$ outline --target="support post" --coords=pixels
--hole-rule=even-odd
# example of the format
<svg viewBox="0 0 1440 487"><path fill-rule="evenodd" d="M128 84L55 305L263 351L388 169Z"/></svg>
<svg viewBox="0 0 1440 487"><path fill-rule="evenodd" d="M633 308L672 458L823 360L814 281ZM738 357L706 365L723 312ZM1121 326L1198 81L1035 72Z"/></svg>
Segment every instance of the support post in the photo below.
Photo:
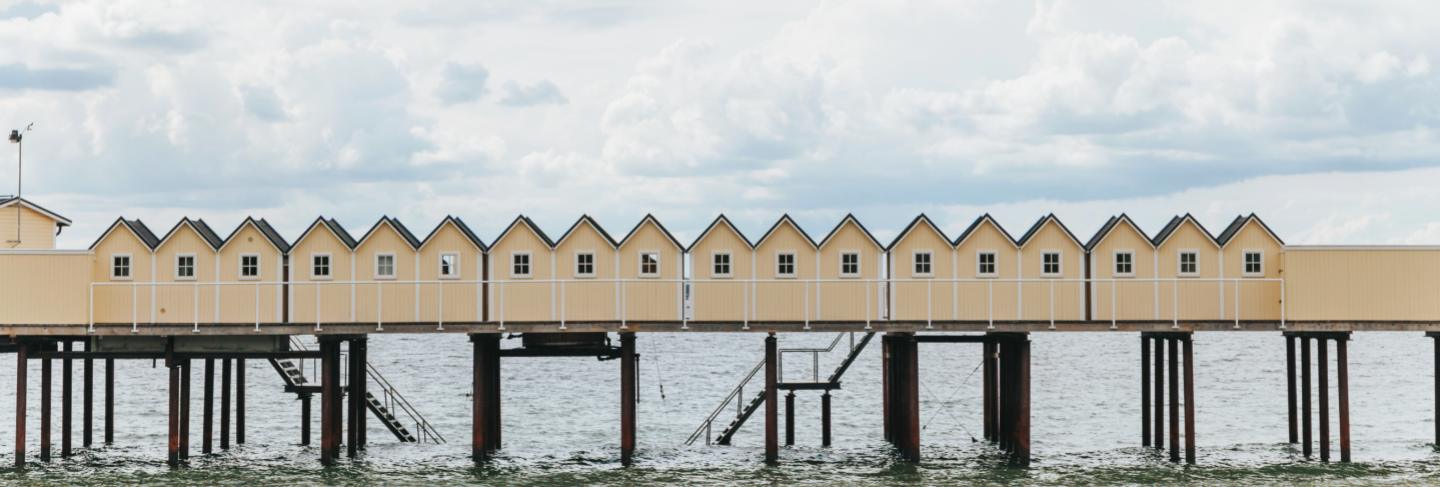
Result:
<svg viewBox="0 0 1440 487"><path fill-rule="evenodd" d="M831 445L831 393L826 389L821 397L821 417L822 447L828 447Z"/></svg>
<svg viewBox="0 0 1440 487"><path fill-rule="evenodd" d="M167 389L168 433L168 455L167 462L170 467L178 467L180 461L179 452L180 446L179 419L179 403L180 373L179 368L172 357L168 356L165 361L169 376L169 385Z"/></svg>
<svg viewBox="0 0 1440 487"><path fill-rule="evenodd" d="M1341 462L1350 462L1350 428L1348 382L1348 367L1347 344L1350 335L1346 333L1337 339L1337 369L1339 412L1339 427Z"/></svg>
<svg viewBox="0 0 1440 487"><path fill-rule="evenodd" d="M904 418L905 439L901 449L907 461L920 462L920 431L918 365L918 344L913 333L907 333L901 337L904 350L903 356L904 362L902 366L904 373L902 380L905 396L903 400L905 405Z"/></svg>
<svg viewBox="0 0 1440 487"><path fill-rule="evenodd" d="M882 355L881 359L882 371L881 375L882 381L882 426L884 439L894 444L894 438L891 411L891 404L893 396L892 388L891 365L893 351L891 337L888 333L881 336ZM1440 340L1437 340L1436 350L1437 362L1437 411L1440 411ZM1437 444L1440 444L1440 426L1437 426ZM1440 412L1437 412L1437 422L1440 422Z"/></svg>
<svg viewBox="0 0 1440 487"><path fill-rule="evenodd" d="M1031 458L1030 451L1030 420L1031 416L1030 383L1030 343L1027 335L1020 335L1014 344L1015 352L1014 367L1016 371L1015 401L1015 421L1014 446L1010 459L1011 465L1028 466Z"/></svg>
<svg viewBox="0 0 1440 487"><path fill-rule="evenodd" d="M1154 343L1154 365L1152 398L1153 414L1152 420L1153 424L1153 446L1158 449L1163 449L1165 445L1164 404L1164 398L1165 384L1164 379L1165 363L1165 350L1163 338L1157 336L1151 336Z"/></svg>
<svg viewBox="0 0 1440 487"><path fill-rule="evenodd" d="M1194 336L1193 332L1186 335L1183 342L1184 364L1184 373L1185 441L1185 458L1187 463L1192 465L1196 463L1195 418L1194 365L1194 347L1193 342Z"/></svg>
<svg viewBox="0 0 1440 487"><path fill-rule="evenodd" d="M793 390L786 393L785 414L785 446L793 446L795 441L794 421L795 409L795 394Z"/></svg>
<svg viewBox="0 0 1440 487"><path fill-rule="evenodd" d="M488 461L491 451L498 445L495 436L498 426L494 424L499 418L496 410L498 399L494 393L497 389L493 383L497 380L499 336L495 334L473 334L469 336L473 345L472 366L472 458L477 463Z"/></svg>
<svg viewBox="0 0 1440 487"><path fill-rule="evenodd" d="M115 394L114 390L115 368L114 358L108 358L104 360L106 373L105 385L104 424L104 441L106 445L113 444L114 418L114 404Z"/></svg>
<svg viewBox="0 0 1440 487"><path fill-rule="evenodd" d="M1166 339L1168 343L1169 367L1169 440L1170 460L1175 463L1180 461L1180 440L1179 435L1180 431L1179 416L1180 399L1179 395L1180 391L1178 357L1179 353L1178 346L1179 339L1173 336Z"/></svg>
<svg viewBox="0 0 1440 487"><path fill-rule="evenodd" d="M235 423L234 427L235 441L237 445L245 443L246 386L246 360L238 357L235 361ZM338 348L336 352L338 355Z"/></svg>
<svg viewBox="0 0 1440 487"><path fill-rule="evenodd" d="M358 354L358 365L357 380L351 381L352 392L359 397L360 404L355 411L356 419L356 441L358 450L364 450L368 442L367 431L369 414L367 408L369 395L368 390L368 337L363 336L351 342L352 352ZM358 390L354 389L358 384Z"/></svg>
<svg viewBox="0 0 1440 487"><path fill-rule="evenodd" d="M82 368L82 447L88 449L92 447L93 417L93 359L88 355L83 359ZM94 352L92 342L86 341L86 352Z"/></svg>
<svg viewBox="0 0 1440 487"><path fill-rule="evenodd" d="M179 359L180 375L179 407L180 421L179 425L180 443L179 457L182 461L188 460L189 452L190 401L190 358Z"/></svg>
<svg viewBox="0 0 1440 487"><path fill-rule="evenodd" d="M765 339L765 444L765 461L770 464L778 463L778 417L777 368L777 340L775 334L771 331Z"/></svg>
<svg viewBox="0 0 1440 487"><path fill-rule="evenodd" d="M1286 356L1287 360L1286 367L1287 398L1288 406L1287 410L1289 441L1292 444L1298 443L1297 403L1296 364L1295 343L1296 337L1292 335L1286 335Z"/></svg>
<svg viewBox="0 0 1440 487"><path fill-rule="evenodd" d="M1301 352L1302 422L1302 435L1303 445L1302 449L1304 457L1308 459L1312 456L1311 399L1310 345L1310 337L1300 336Z"/></svg>
<svg viewBox="0 0 1440 487"><path fill-rule="evenodd" d="M213 420L214 406L213 402L214 396L214 358L206 358L204 362L204 368L203 389L202 393L203 399L202 422L202 455L209 455L213 453Z"/></svg>
<svg viewBox="0 0 1440 487"><path fill-rule="evenodd" d="M61 420L62 424L61 445L61 458L72 456L72 415L73 411L72 392L72 359L67 355L62 361L62 394L61 401L62 405ZM73 349L73 343L67 340L64 344L64 351L70 353Z"/></svg>
<svg viewBox="0 0 1440 487"><path fill-rule="evenodd" d="M1330 456L1330 433L1329 394L1329 362L1328 358L1329 336L1316 337L1316 342L1318 354L1317 366L1318 384L1317 390L1319 405L1320 458L1322 462L1329 462Z"/></svg>
<svg viewBox="0 0 1440 487"><path fill-rule="evenodd" d="M1014 371L1012 360L1014 354L1013 345L1006 340L997 342L998 358L998 383L999 395L997 403L999 422L997 426L998 437L997 446L1003 451L1010 451L1013 423L1013 400L1014 392L1012 375Z"/></svg>
<svg viewBox="0 0 1440 487"><path fill-rule="evenodd" d="M995 371L992 360L994 353L995 345L993 341L987 339L982 342L982 418L984 439L992 442L995 436L993 415L994 411L994 389L995 385L994 376Z"/></svg>
<svg viewBox="0 0 1440 487"><path fill-rule="evenodd" d="M220 420L220 427L219 442L221 450L228 450L230 446L230 429L231 395L232 359L221 359L222 366L221 377ZM322 358L325 350L322 347Z"/></svg>
<svg viewBox="0 0 1440 487"><path fill-rule="evenodd" d="M301 438L300 445L310 445L311 441L311 421L312 423L311 407L312 395L308 393L300 394L301 408L301 424L300 426Z"/></svg>
<svg viewBox="0 0 1440 487"><path fill-rule="evenodd" d="M41 422L40 461L45 462L50 462L51 432L51 358L43 358L41 373Z"/></svg>
<svg viewBox="0 0 1440 487"><path fill-rule="evenodd" d="M360 370L360 352L357 338L349 341L349 352L345 363L348 386L348 402L345 406L347 410L346 414L347 426L345 444L347 458L356 458L358 454L358 447L359 439L358 434L361 403L361 392L363 380Z"/></svg>
<svg viewBox="0 0 1440 487"><path fill-rule="evenodd" d="M620 334L621 350L621 398L621 464L628 467L632 465L635 446L636 420L636 399L637 395L636 372L635 336L633 332L624 332Z"/></svg>
<svg viewBox="0 0 1440 487"><path fill-rule="evenodd" d="M341 413L339 406L340 399L339 368L339 341L325 337L320 337L320 344L322 357L321 362L322 369L321 428L321 463L328 466L334 464L338 457L339 441L339 424Z"/></svg>
<svg viewBox="0 0 1440 487"><path fill-rule="evenodd" d="M16 399L15 416L16 421L15 428L15 436L14 453L15 465L17 469L23 469L25 465L27 395L28 387L27 381L28 369L28 344L20 342L17 347L16 358L17 356L16 384L15 395Z"/></svg>
<svg viewBox="0 0 1440 487"><path fill-rule="evenodd" d="M1142 428L1142 446L1147 447L1151 446L1151 422L1150 399L1150 337L1148 333L1142 332L1140 338L1140 349L1141 365L1140 369L1141 385L1141 396L1140 401Z"/></svg>

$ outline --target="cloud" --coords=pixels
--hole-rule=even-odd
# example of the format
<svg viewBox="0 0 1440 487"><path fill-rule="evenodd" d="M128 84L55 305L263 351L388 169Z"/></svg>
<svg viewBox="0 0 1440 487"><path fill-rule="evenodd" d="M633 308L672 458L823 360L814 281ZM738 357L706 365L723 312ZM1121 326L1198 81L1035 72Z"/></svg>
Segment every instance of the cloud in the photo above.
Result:
<svg viewBox="0 0 1440 487"><path fill-rule="evenodd" d="M541 80L526 86L512 81L507 81L502 87L498 103L506 106L519 107L550 104L561 105L568 103L567 99L556 85L548 80Z"/></svg>
<svg viewBox="0 0 1440 487"><path fill-rule="evenodd" d="M449 104L456 104L478 100L488 92L486 85L490 74L484 67L478 64L467 64L447 63L442 70L442 78L440 86L436 89L436 96L443 102Z"/></svg>
<svg viewBox="0 0 1440 487"><path fill-rule="evenodd" d="M110 86L114 81L115 74L112 70L101 68L34 68L21 64L0 64L0 87L14 89L46 90L55 91L85 91Z"/></svg>
<svg viewBox="0 0 1440 487"><path fill-rule="evenodd" d="M287 118L283 103L272 88L251 85L239 87L240 96L247 111L260 120L272 122L282 121Z"/></svg>
<svg viewBox="0 0 1440 487"><path fill-rule="evenodd" d="M61 9L57 5L26 1L20 1L11 4L0 13L0 18L8 19L15 18L33 19L46 14L57 13Z"/></svg>

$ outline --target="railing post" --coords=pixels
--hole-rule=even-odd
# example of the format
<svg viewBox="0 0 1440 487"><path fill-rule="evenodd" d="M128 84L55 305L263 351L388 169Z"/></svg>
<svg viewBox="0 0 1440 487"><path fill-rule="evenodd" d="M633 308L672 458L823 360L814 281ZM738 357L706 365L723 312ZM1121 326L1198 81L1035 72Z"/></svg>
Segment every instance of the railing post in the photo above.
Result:
<svg viewBox="0 0 1440 487"><path fill-rule="evenodd" d="M315 331L321 331L321 293L320 284L318 281L313 284L314 288L314 310L313 310L315 317Z"/></svg>
<svg viewBox="0 0 1440 487"><path fill-rule="evenodd" d="M1281 296L1280 301L1281 306L1280 311L1280 322L1279 329L1286 329L1286 309L1288 306L1286 292L1285 282L1283 278L1279 280L1280 286L1280 292ZM1341 348L1343 351L1343 345L1342 343Z"/></svg>
<svg viewBox="0 0 1440 487"><path fill-rule="evenodd" d="M866 296L864 300L865 302L865 329L868 330L872 329L871 322L872 317L871 304L870 299L875 296L871 291L870 287L871 281L866 280L864 287L864 292Z"/></svg>
<svg viewBox="0 0 1440 487"><path fill-rule="evenodd" d="M1111 306L1110 310L1111 322L1111 330L1117 329L1117 281L1113 279L1110 280L1111 286Z"/></svg>
<svg viewBox="0 0 1440 487"><path fill-rule="evenodd" d="M199 333L198 324L198 282L196 282L192 284L192 314L193 324L192 333Z"/></svg>
<svg viewBox="0 0 1440 487"><path fill-rule="evenodd" d="M993 304L994 306L993 297L993 287L994 281L992 280L987 281L987 316L988 324L987 329L994 330Z"/></svg>
<svg viewBox="0 0 1440 487"><path fill-rule="evenodd" d="M375 298L376 306L376 310L377 330L383 330L383 281L375 281L376 289L376 294Z"/></svg>
<svg viewBox="0 0 1440 487"><path fill-rule="evenodd" d="M255 327L254 331L259 332L260 330L260 308L259 304L260 288L259 282L256 282L253 287L254 289L254 307Z"/></svg>
<svg viewBox="0 0 1440 487"><path fill-rule="evenodd" d="M505 284L508 284L508 281L496 281L497 288L499 299L499 311L498 324L499 322L498 330L505 330Z"/></svg>
<svg viewBox="0 0 1440 487"><path fill-rule="evenodd" d="M566 320L566 310L568 304L565 298L565 280L559 280L558 283L559 305L559 329L563 330L566 329L565 318Z"/></svg>
<svg viewBox="0 0 1440 487"><path fill-rule="evenodd" d="M627 282L621 279L617 278L617 280L620 284L620 299L621 329L628 329L628 322L626 297L625 292Z"/></svg>
<svg viewBox="0 0 1440 487"><path fill-rule="evenodd" d="M1178 293L1178 289L1180 281L1176 280L1171 280L1172 286L1172 329L1178 329L1178 312L1179 308ZM1189 400L1187 396L1187 401Z"/></svg>
<svg viewBox="0 0 1440 487"><path fill-rule="evenodd" d="M1240 320L1241 307L1240 296L1240 286L1242 281L1238 279L1235 281L1234 292L1235 310L1234 325L1234 329L1241 329Z"/></svg>
<svg viewBox="0 0 1440 487"><path fill-rule="evenodd" d="M933 281L927 280L927 316L926 323L927 321L926 329L933 329Z"/></svg>
<svg viewBox="0 0 1440 487"><path fill-rule="evenodd" d="M438 296L437 325L437 331L444 331L443 325L444 321L443 317L444 305L444 288L443 290L444 281L437 281Z"/></svg>
<svg viewBox="0 0 1440 487"><path fill-rule="evenodd" d="M748 280L747 280L742 288L743 315L742 318L742 330L748 330L749 328L748 324L751 314L751 297L754 281L753 276Z"/></svg>
<svg viewBox="0 0 1440 487"><path fill-rule="evenodd" d="M810 280L806 280L803 284L804 298L804 330L810 330L810 310L809 306L810 288Z"/></svg>
<svg viewBox="0 0 1440 487"><path fill-rule="evenodd" d="M1049 314L1050 318L1049 329L1054 330L1055 328L1055 313L1054 309L1055 301L1054 297L1055 281L1051 279L1049 287Z"/></svg>
<svg viewBox="0 0 1440 487"><path fill-rule="evenodd" d="M87 305L88 320L89 322L87 331L92 333L95 331L94 324L95 323L94 316L94 295L95 283L90 283L88 288Z"/></svg>
<svg viewBox="0 0 1440 487"><path fill-rule="evenodd" d="M138 286L131 282L132 292L132 333L138 333Z"/></svg>

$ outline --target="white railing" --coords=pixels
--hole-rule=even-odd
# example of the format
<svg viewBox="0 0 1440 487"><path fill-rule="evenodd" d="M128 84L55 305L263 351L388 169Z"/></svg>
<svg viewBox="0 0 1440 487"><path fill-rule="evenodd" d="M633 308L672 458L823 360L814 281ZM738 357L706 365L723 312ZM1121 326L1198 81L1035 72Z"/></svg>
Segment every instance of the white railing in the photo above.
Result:
<svg viewBox="0 0 1440 487"><path fill-rule="evenodd" d="M491 323L503 331L508 322L556 322L561 330L573 322L615 322L627 330L631 321L676 322L687 330L691 321L737 323L745 330L753 322L794 322L808 330L814 322L857 322L870 329L873 322L922 322L929 328L936 322L982 322L993 328L996 322L1078 322L1109 323L1112 328L1125 321L1168 321L1178 328L1181 321L1233 321L1236 327L1249 320L1277 321L1285 327L1284 281L1276 278L1084 278L704 279L626 278L470 280L367 280L198 282L96 282L89 288L89 325L130 321L133 333L147 323L190 323L195 333L205 324L252 324L257 332L266 323L312 324L317 332L327 323L373 323L379 332L388 323L427 323L442 331L446 323ZM169 310L188 311L189 317L178 317ZM273 303L263 304L266 293L273 293ZM104 303L97 318L97 300Z"/></svg>

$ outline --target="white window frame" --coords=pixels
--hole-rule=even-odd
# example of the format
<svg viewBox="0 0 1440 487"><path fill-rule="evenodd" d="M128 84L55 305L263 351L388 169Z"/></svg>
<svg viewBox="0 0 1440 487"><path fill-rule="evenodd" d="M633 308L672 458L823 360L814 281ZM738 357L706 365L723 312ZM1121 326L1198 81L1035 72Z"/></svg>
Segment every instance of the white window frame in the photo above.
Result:
<svg viewBox="0 0 1440 487"><path fill-rule="evenodd" d="M733 255L730 251L712 251L711 256L710 268L711 278L727 279L733 277L734 262ZM717 258L723 255L726 259L725 266L726 272L722 273L716 272L715 268L717 264Z"/></svg>
<svg viewBox="0 0 1440 487"><path fill-rule="evenodd" d="M798 275L798 255L793 251L777 251L775 254L775 275L777 279L795 279ZM781 256L789 256L791 260L790 265L791 272L787 273L782 273L780 260Z"/></svg>
<svg viewBox="0 0 1440 487"><path fill-rule="evenodd" d="M592 249L573 252L573 261L574 265L572 269L573 278L581 279L591 279L596 277L596 265L597 267L596 253ZM584 273L580 271L580 256L589 256L590 260L589 264L590 268L590 272Z"/></svg>
<svg viewBox="0 0 1440 487"><path fill-rule="evenodd" d="M510 253L509 270L509 274L512 279L528 279L532 278L534 271L534 260L531 252L527 251L518 251ZM516 259L519 256L525 256L525 273L515 273Z"/></svg>
<svg viewBox="0 0 1440 487"><path fill-rule="evenodd" d="M844 250L839 253L839 278L861 278L863 266L863 254L855 250ZM845 267L845 258L852 255L855 257L855 268L854 272L846 272Z"/></svg>
<svg viewBox="0 0 1440 487"><path fill-rule="evenodd" d="M373 279L378 280L396 280L398 273L398 260L393 252L374 253ZM389 257L391 265L390 274L386 275L381 275L381 259L384 257Z"/></svg>
<svg viewBox="0 0 1440 487"><path fill-rule="evenodd" d="M252 281L259 280L262 273L262 262L260 254L256 253L243 253L238 256L237 265L237 279L244 281ZM255 257L255 276L245 276L245 266L244 262L246 257Z"/></svg>
<svg viewBox="0 0 1440 487"><path fill-rule="evenodd" d="M660 276L662 269L661 253L653 250L642 250L637 253L637 276L641 278L657 278ZM649 273L645 272L645 259L647 255L653 256L655 267L654 272Z"/></svg>
<svg viewBox="0 0 1440 487"><path fill-rule="evenodd" d="M1043 250L1040 255L1040 276L1046 278L1059 278L1064 276L1064 267L1063 252L1056 250ZM1057 272L1047 272L1046 267L1045 257L1052 254L1057 256L1056 262L1057 266Z"/></svg>
<svg viewBox="0 0 1440 487"><path fill-rule="evenodd" d="M438 256L437 265L437 276L441 279L453 280L454 279L460 279L462 275L461 258L461 254L457 252L443 252ZM450 272L446 272L444 261L446 257L453 257Z"/></svg>
<svg viewBox="0 0 1440 487"><path fill-rule="evenodd" d="M928 249L924 250L916 250L912 252L912 263L911 267L912 273L912 277L934 277L934 253ZM919 272L916 268L919 264L919 256L924 254L927 258L925 264L929 272Z"/></svg>
<svg viewBox="0 0 1440 487"><path fill-rule="evenodd" d="M976 266L975 270L977 278L999 278L998 265L999 261L998 256L998 251L992 250L978 250L976 253ZM983 272L983 263L981 257L988 254L991 258L991 272Z"/></svg>
<svg viewBox="0 0 1440 487"><path fill-rule="evenodd" d="M198 257L193 253L180 253L175 255L174 279L177 281L196 281L198 272ZM186 257L190 258L191 262L190 269L190 276L186 277L180 275L181 264L180 263L181 259Z"/></svg>
<svg viewBox="0 0 1440 487"><path fill-rule="evenodd" d="M1243 277L1265 277L1265 255L1264 251L1256 249L1244 249L1242 252L1242 257L1241 261ZM1255 272L1250 272L1247 257L1251 254L1259 255L1259 270Z"/></svg>
<svg viewBox="0 0 1440 487"><path fill-rule="evenodd" d="M333 280L335 262L331 253L325 252L320 253L310 253L310 280L315 281L328 281ZM316 257L326 257L326 274L322 276L316 274Z"/></svg>
<svg viewBox="0 0 1440 487"><path fill-rule="evenodd" d="M1197 277L1200 275L1199 268L1200 263L1199 258L1200 254L1198 249L1179 249L1176 255L1176 272L1178 277ZM1188 272L1184 270L1184 261L1183 256L1187 254L1194 255L1195 270Z"/></svg>
<svg viewBox="0 0 1440 487"><path fill-rule="evenodd" d="M1112 254L1112 277L1135 277L1136 258L1134 250L1123 249L1121 250L1115 250ZM1129 272L1122 272L1119 270L1120 262L1119 260L1121 255L1127 255L1129 258ZM1042 258L1042 271L1043 269L1043 256Z"/></svg>
<svg viewBox="0 0 1440 487"><path fill-rule="evenodd" d="M132 281L134 278L135 262L131 253L116 253L110 255L110 262L109 269L110 279L116 281ZM126 276L117 276L116 271L117 266L115 260L120 257L126 258Z"/></svg>

